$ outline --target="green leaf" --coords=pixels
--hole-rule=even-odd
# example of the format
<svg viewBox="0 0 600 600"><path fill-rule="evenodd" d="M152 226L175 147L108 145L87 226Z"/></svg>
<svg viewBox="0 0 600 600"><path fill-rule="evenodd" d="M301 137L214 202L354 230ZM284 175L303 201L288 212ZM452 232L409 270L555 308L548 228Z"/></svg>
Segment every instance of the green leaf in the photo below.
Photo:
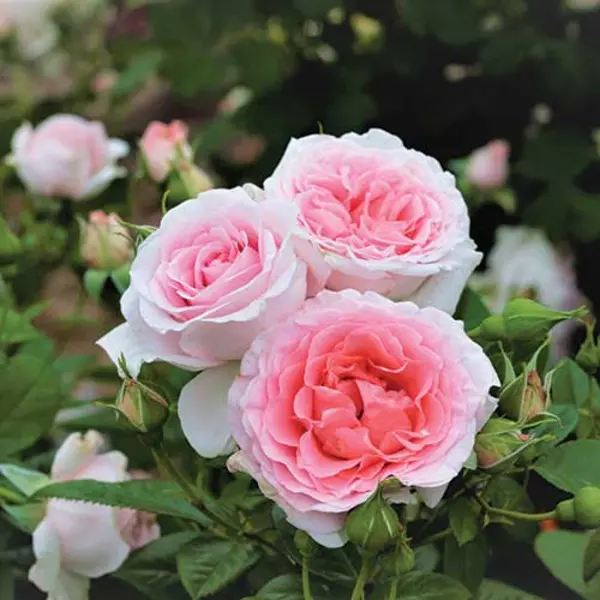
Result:
<svg viewBox="0 0 600 600"><path fill-rule="evenodd" d="M10 344L17 343L22 343L30 341L39 337L40 333L30 322L29 317L6 308L0 308L0 343Z"/></svg>
<svg viewBox="0 0 600 600"><path fill-rule="evenodd" d="M43 487L49 484L50 480L48 476L42 473L12 464L0 464L0 473L18 489L28 497Z"/></svg>
<svg viewBox="0 0 600 600"><path fill-rule="evenodd" d="M0 564L0 597L3 600L16 600L15 591L15 586L16 580L15 575L11 566L7 564Z"/></svg>
<svg viewBox="0 0 600 600"><path fill-rule="evenodd" d="M94 269L89 269L85 272L84 279L84 286L89 295L97 302L100 300L106 281L110 275L108 272Z"/></svg>
<svg viewBox="0 0 600 600"><path fill-rule="evenodd" d="M483 301L480 295L473 291L470 287L466 287L462 294L456 311L455 318L464 322L464 326L466 331L473 329L479 325L486 317L490 316L490 312Z"/></svg>
<svg viewBox="0 0 600 600"><path fill-rule="evenodd" d="M542 454L549 450L568 437L574 431L577 426L579 417L577 409L573 405L567 404L557 404L549 408L548 413L557 417L553 420L546 415L541 416L542 422L537 427L530 429L528 433L538 438L545 437L535 444L537 454Z"/></svg>
<svg viewBox="0 0 600 600"><path fill-rule="evenodd" d="M300 577L295 575L280 575L262 587L252 600L304 600L305 598L302 589L302 585ZM332 590L325 584L320 584L317 582L311 582L311 590L312 600L331 600L342 596L332 594Z"/></svg>
<svg viewBox="0 0 600 600"><path fill-rule="evenodd" d="M484 579L479 589L476 600L543 600L542 598L528 593L502 582L488 579Z"/></svg>
<svg viewBox="0 0 600 600"><path fill-rule="evenodd" d="M0 440L0 454L5 455L13 454L30 446L50 428L63 399L62 379L53 364L53 345L47 340L42 338L22 346L19 352L0 365Z"/></svg>
<svg viewBox="0 0 600 600"><path fill-rule="evenodd" d="M185 545L198 537L198 533L186 531L163 536L133 553L126 561L114 576L132 585L151 600L163 600L167 598L174 600L187 597L176 572L175 561L176 555L181 549Z"/></svg>
<svg viewBox="0 0 600 600"><path fill-rule="evenodd" d="M503 475L499 475L494 477L485 490L484 497L491 506L498 508L520 512L534 512L535 508L522 486L516 481L510 477ZM511 524L502 519L502 528L510 535L519 540L529 542L533 541L538 531L536 523L516 520Z"/></svg>
<svg viewBox="0 0 600 600"><path fill-rule="evenodd" d="M535 137L529 139L524 149L521 159L516 168L522 174L531 178L555 183L556 180L569 181L579 174L595 157L593 145L586 137L569 131L546 130Z"/></svg>
<svg viewBox="0 0 600 600"><path fill-rule="evenodd" d="M449 517L450 525L457 542L460 547L467 543L472 541L477 535L480 529L478 515L473 504L466 497L461 497L450 504L449 511Z"/></svg>
<svg viewBox="0 0 600 600"><path fill-rule="evenodd" d="M35 529L43 519L47 510L43 503L29 503L31 504L15 505L10 505L6 504L2 507L7 514L11 517L19 529L27 533L32 534Z"/></svg>
<svg viewBox="0 0 600 600"><path fill-rule="evenodd" d="M173 516L198 522L204 525L211 524L210 520L202 513L189 503L181 488L174 483L154 480L135 480L116 483L108 483L91 480L77 480L59 483L54 483L39 490L32 496L33 499L58 498L87 502L104 505L131 508L148 512Z"/></svg>
<svg viewBox="0 0 600 600"><path fill-rule="evenodd" d="M466 588L475 593L484 577L486 570L488 555L486 538L481 534L472 541L463 545L459 545L453 536L446 536L444 545L443 566L444 574L452 578L461 582Z"/></svg>
<svg viewBox="0 0 600 600"><path fill-rule="evenodd" d="M552 372L551 389L551 399L553 404L571 404L579 408L586 405L590 388L590 380L588 375L578 366L576 362L570 359L562 359Z"/></svg>
<svg viewBox="0 0 600 600"><path fill-rule="evenodd" d="M591 537L591 533L582 533L564 530L553 531L541 533L535 540L535 552L554 577L573 590L586 600L597 600L600 596L600 579L596 578L588 585L583 581L583 564L585 550Z"/></svg>
<svg viewBox="0 0 600 600"><path fill-rule="evenodd" d="M583 574L583 579L587 582L600 572L600 530L597 530L591 537L585 549L584 555Z"/></svg>
<svg viewBox="0 0 600 600"><path fill-rule="evenodd" d="M164 57L163 51L155 48L152 48L134 57L125 70L120 74L118 79L111 91L111 95L115 96L124 96L129 94L147 81L156 74Z"/></svg>
<svg viewBox="0 0 600 600"><path fill-rule="evenodd" d="M125 264L117 269L111 272L110 277L118 291L123 294L129 286L130 282L130 264Z"/></svg>
<svg viewBox="0 0 600 600"><path fill-rule="evenodd" d="M467 600L471 598L471 593L459 582L447 576L434 573L419 573L413 572L402 577L397 588L396 600Z"/></svg>
<svg viewBox="0 0 600 600"><path fill-rule="evenodd" d="M183 585L192 599L196 600L212 595L233 582L243 573L257 562L260 557L260 552L255 544L241 539L231 539L208 543L204 540L193 542L184 547L177 557L177 568Z"/></svg>
<svg viewBox="0 0 600 600"><path fill-rule="evenodd" d="M551 450L548 454L537 461L533 468L541 476L553 485L563 490L574 494L583 487L589 485L600 486L600 444L600 440L579 440L565 443Z"/></svg>
<svg viewBox="0 0 600 600"><path fill-rule="evenodd" d="M435 570L440 558L440 553L435 545L433 543L415 548L415 571L430 572Z"/></svg>

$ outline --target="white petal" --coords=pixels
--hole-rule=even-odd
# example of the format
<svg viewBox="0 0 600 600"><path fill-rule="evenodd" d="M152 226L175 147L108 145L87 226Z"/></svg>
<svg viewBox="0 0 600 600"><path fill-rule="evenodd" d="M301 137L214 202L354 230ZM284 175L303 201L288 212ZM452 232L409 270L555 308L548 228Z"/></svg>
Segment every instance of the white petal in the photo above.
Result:
<svg viewBox="0 0 600 600"><path fill-rule="evenodd" d="M461 255L460 266L448 271L442 271L438 274L429 277L410 299L420 307L431 306L444 311L452 315L456 309L457 305L468 279L476 267L481 261L483 255L471 248L460 249Z"/></svg>
<svg viewBox="0 0 600 600"><path fill-rule="evenodd" d="M423 501L429 508L433 508L439 503L443 496L449 484L433 487L426 487L417 488L419 495Z"/></svg>
<svg viewBox="0 0 600 600"><path fill-rule="evenodd" d="M88 600L89 596L90 582L89 578L64 570L60 570L57 583L54 589L50 591L49 595L47 600Z"/></svg>
<svg viewBox="0 0 600 600"><path fill-rule="evenodd" d="M86 198L97 195L106 189L113 180L127 175L127 170L123 167L110 164L106 166L87 181L83 189L81 197Z"/></svg>
<svg viewBox="0 0 600 600"><path fill-rule="evenodd" d="M140 345L138 338L128 323L119 325L96 342L108 355L116 366L118 365L119 357L123 354L129 371L134 379L138 375L142 365L145 362L152 362L155 358L147 352L145 348ZM120 374L123 378L124 374L119 367Z"/></svg>
<svg viewBox="0 0 600 600"><path fill-rule="evenodd" d="M74 433L68 436L56 453L54 459L51 470L51 475L53 479L64 479L74 472L86 464L99 453L105 443L103 436L96 431L90 430L84 435L78 433Z"/></svg>
<svg viewBox="0 0 600 600"><path fill-rule="evenodd" d="M223 365L205 370L183 387L179 400L178 412L183 432L190 444L198 454L209 458L230 453L233 449L233 442L228 421L228 414L227 401L229 389L235 378L239 375L240 363L236 361L232 361Z"/></svg>
<svg viewBox="0 0 600 600"><path fill-rule="evenodd" d="M29 571L28 577L41 591L48 592L55 588L59 577L61 556L60 553L60 541L56 532L52 526L48 518L44 518L33 532L32 541L36 561Z"/></svg>
<svg viewBox="0 0 600 600"><path fill-rule="evenodd" d="M117 160L122 158L128 155L130 151L130 147L128 143L123 140L117 138L113 138L109 140L109 154L113 160Z"/></svg>
<svg viewBox="0 0 600 600"><path fill-rule="evenodd" d="M343 546L347 541L347 537L344 531L342 530L338 532L326 534L309 533L314 540L321 545L328 548L339 548Z"/></svg>

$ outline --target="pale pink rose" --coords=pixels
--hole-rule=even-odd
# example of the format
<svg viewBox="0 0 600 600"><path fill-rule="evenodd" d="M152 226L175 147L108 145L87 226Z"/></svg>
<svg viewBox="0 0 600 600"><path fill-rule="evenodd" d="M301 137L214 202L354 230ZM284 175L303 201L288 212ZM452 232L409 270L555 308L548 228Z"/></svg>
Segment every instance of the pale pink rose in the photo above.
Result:
<svg viewBox="0 0 600 600"><path fill-rule="evenodd" d="M409 299L421 306L431 305L453 313L467 278L482 258L469 236L469 219L466 206L451 174L444 171L436 160L417 151L406 148L399 138L381 130L373 129L362 135L350 133L338 138L328 135L312 135L291 141L280 163L264 185L266 197L294 203L301 213L297 235L302 248L311 245L319 250L307 257L311 274L310 293L317 291L322 284L333 291L350 288L375 291L395 299Z"/></svg>
<svg viewBox="0 0 600 600"><path fill-rule="evenodd" d="M107 214L100 209L89 213L88 223L84 225L82 232L81 257L88 266L96 269L113 270L130 261L133 255L132 241L127 229L121 223L119 217L115 213Z"/></svg>
<svg viewBox="0 0 600 600"><path fill-rule="evenodd" d="M131 283L121 300L122 312L127 322L113 330L98 342L116 363L121 352L135 377L143 362L162 360L183 368L197 370L239 359L259 332L291 315L306 298L306 266L296 255L291 234L297 215L282 202L254 202L241 187L230 190L216 189L202 193L195 199L186 201L167 213L158 229L141 244L131 267ZM217 408L220 399L212 399L207 395L205 407L209 413L225 411L226 397L222 399L223 409ZM184 404L179 407L184 431L188 428ZM221 372L217 369L202 374L205 378ZM226 432L214 431L214 435L223 436Z"/></svg>
<svg viewBox="0 0 600 600"><path fill-rule="evenodd" d="M8 161L14 165L22 181L32 192L44 196L56 196L79 200L98 194L106 188L111 181L126 174L125 169L116 165L116 160L127 155L128 147L124 141L117 139L108 139L103 123L89 121L81 117L73 115L59 114L48 118L34 129L29 123L23 124L15 133L12 140L12 153Z"/></svg>
<svg viewBox="0 0 600 600"><path fill-rule="evenodd" d="M192 150L188 142L188 126L178 119L168 124L156 121L151 122L146 129L139 143L147 168L152 179L158 182L162 182L172 170L178 157L190 160L192 156Z"/></svg>
<svg viewBox="0 0 600 600"><path fill-rule="evenodd" d="M89 579L100 577L117 570L132 550L159 537L160 531L154 516L139 515L133 510L55 499L48 502L45 516L33 533L33 548L36 560L29 572L29 578L38 588L47 593L50 600L84 600L88 598ZM87 479L114 483L131 479L126 469L128 460L122 453L115 451L100 453L104 445L104 438L95 431L88 431L85 435L71 434L57 451L51 470L51 478L53 482Z"/></svg>
<svg viewBox="0 0 600 600"><path fill-rule="evenodd" d="M413 302L396 303L377 294L349 291L320 293L291 318L260 335L242 359L241 374L229 390L229 418L234 437L241 450L229 460L229 468L250 472L264 491L284 509L291 523L309 533L323 545L336 546L344 542L342 530L346 513L366 500L384 480L390 484L390 501L410 503L412 487L430 507L439 501L448 483L458 474L474 448L475 435L496 408L497 401L488 393L500 381L484 351L466 336L462 324L436 308L419 309Z"/></svg>
<svg viewBox="0 0 600 600"><path fill-rule="evenodd" d="M508 142L504 140L493 140L484 146L474 151L470 156L467 163L466 172L466 178L472 185L481 189L492 189L500 187L507 181L509 167L508 160L510 153L510 146Z"/></svg>

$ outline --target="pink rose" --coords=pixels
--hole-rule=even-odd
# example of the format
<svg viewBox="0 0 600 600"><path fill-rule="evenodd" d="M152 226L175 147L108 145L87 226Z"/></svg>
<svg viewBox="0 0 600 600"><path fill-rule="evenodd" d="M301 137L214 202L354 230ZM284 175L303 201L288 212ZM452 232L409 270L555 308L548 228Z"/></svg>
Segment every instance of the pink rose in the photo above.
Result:
<svg viewBox="0 0 600 600"><path fill-rule="evenodd" d="M92 122L74 115L59 114L48 118L35 129L28 123L23 124L15 133L12 140L12 154L8 159L16 168L20 178L31 191L42 196L60 196L74 200L80 200L97 194L104 190L114 178L125 176L126 170L116 165L116 160L127 155L128 147L124 141L117 139L108 139L104 125L99 122Z"/></svg>
<svg viewBox="0 0 600 600"><path fill-rule="evenodd" d="M86 598L90 578L97 578L117 570L128 556L130 550L159 537L160 531L154 516L145 514L141 515L132 510L55 499L48 502L45 517L33 532L33 548L36 560L29 573L29 579L41 590L48 593L50 599L74 598ZM88 431L85 435L71 434L57 452L50 472L53 482L86 479L108 482L118 482L128 480L131 476L126 472L127 459L122 453L114 451L100 454L105 439L95 431Z"/></svg>
<svg viewBox="0 0 600 600"><path fill-rule="evenodd" d="M92 91L99 95L104 94L113 89L118 80L119 76L117 72L111 69L106 69L99 72L93 80L91 86Z"/></svg>
<svg viewBox="0 0 600 600"><path fill-rule="evenodd" d="M192 159L192 150L187 140L188 128L182 121L175 120L168 125L157 121L151 122L146 129L140 141L140 148L150 175L156 182L162 182L172 170L179 153L181 158L188 160Z"/></svg>
<svg viewBox="0 0 600 600"><path fill-rule="evenodd" d="M461 323L434 307L420 309L411 302L395 303L369 291L364 295L350 289L342 292L322 292L293 317L261 334L242 359L241 373L229 391L229 421L240 451L230 459L229 468L246 470L260 483L262 490L285 510L291 523L309 532L318 542L333 547L344 543L342 529L347 512L364 502L386 479L391 501L410 502L412 487L430 507L438 503L448 483L458 474L474 448L475 435L494 411L497 401L489 395L490 387L500 384L492 365L480 347L468 338Z"/></svg>
<svg viewBox="0 0 600 600"><path fill-rule="evenodd" d="M493 140L483 147L476 150L469 157L466 169L466 179L473 185L481 189L491 189L501 187L505 183L508 176L508 160L510 153L510 145L504 140Z"/></svg>
<svg viewBox="0 0 600 600"><path fill-rule="evenodd" d="M131 284L121 299L121 308L127 322L106 335L99 342L115 362L123 354L134 377L143 362L163 360L184 368L196 370L239 359L259 332L287 317L301 305L306 296L306 265L296 256L291 235L296 216L286 205L276 202L254 202L241 187L230 190L218 189L205 192L169 211L160 225L140 246L131 268Z"/></svg>
<svg viewBox="0 0 600 600"><path fill-rule="evenodd" d="M108 215L103 211L97 210L90 212L88 222L83 227L82 234L81 255L86 264L95 269L113 270L130 261L133 254L132 241L127 230L121 223L118 216L114 212Z"/></svg>
<svg viewBox="0 0 600 600"><path fill-rule="evenodd" d="M466 205L455 185L454 177L443 170L435 159L404 146L400 139L381 130L373 129L363 135L350 133L338 138L328 135L312 135L291 141L280 163L264 185L266 197L291 202L300 210L298 235L304 248L309 244L320 250L310 258L309 268L313 277L310 292L316 291L323 282L327 288L335 290L354 288L360 291L372 290L397 299L411 299L419 305L431 305L453 313L467 279L481 258L469 236L469 220Z"/></svg>

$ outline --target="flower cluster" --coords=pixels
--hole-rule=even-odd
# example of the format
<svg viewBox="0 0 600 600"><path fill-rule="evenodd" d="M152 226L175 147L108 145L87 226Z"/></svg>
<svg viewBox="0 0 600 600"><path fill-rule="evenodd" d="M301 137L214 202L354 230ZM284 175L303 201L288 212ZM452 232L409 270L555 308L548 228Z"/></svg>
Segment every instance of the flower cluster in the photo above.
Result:
<svg viewBox="0 0 600 600"><path fill-rule="evenodd" d="M489 388L499 383L490 361L452 316L463 288L481 258L469 236L469 213L452 177L432 158L404 146L398 138L378 129L362 135L314 135L291 141L279 165L261 188L252 185L204 192L169 211L158 228L141 243L131 267L131 283L120 303L126 321L98 342L118 365L124 357L129 376L137 376L144 362L163 361L200 373L182 389L178 410L183 430L194 450L207 458L230 453L228 468L250 472L264 492L284 509L290 521L325 545L338 546L345 542L344 525L347 512L364 502L385 481L389 501L409 503L421 499L430 506L436 505L473 450L476 434L497 406Z"/></svg>

